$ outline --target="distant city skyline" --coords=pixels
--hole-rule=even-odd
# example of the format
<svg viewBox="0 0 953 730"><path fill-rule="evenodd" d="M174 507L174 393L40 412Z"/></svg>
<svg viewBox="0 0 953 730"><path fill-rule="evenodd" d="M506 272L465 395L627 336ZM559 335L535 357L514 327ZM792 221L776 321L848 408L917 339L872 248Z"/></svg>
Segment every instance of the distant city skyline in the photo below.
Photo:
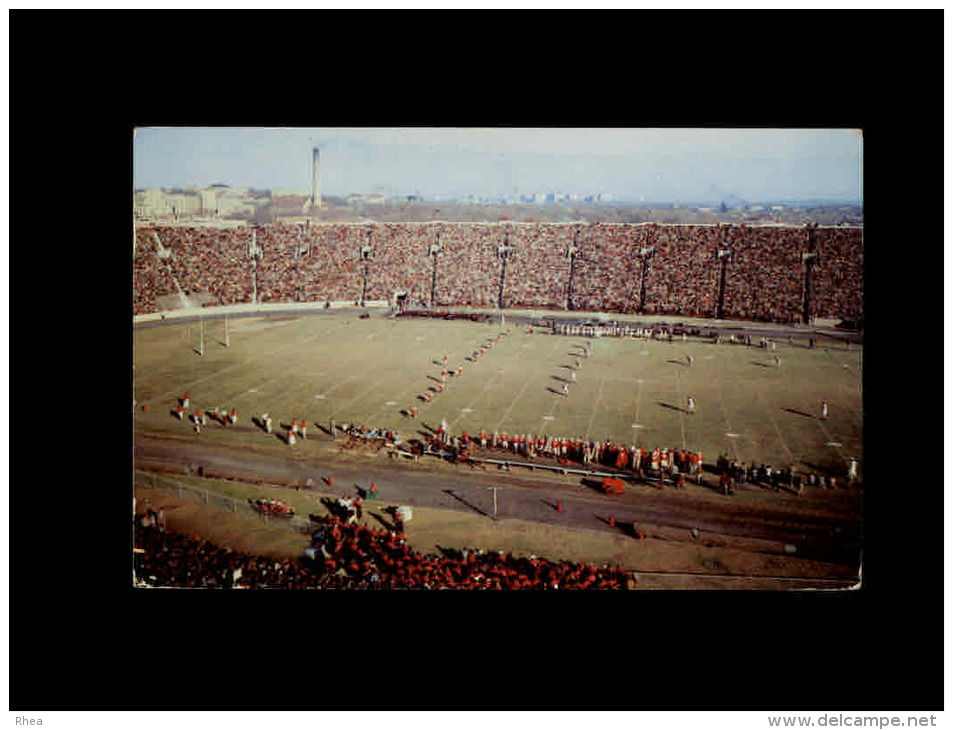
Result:
<svg viewBox="0 0 953 730"><path fill-rule="evenodd" d="M219 128L155 127L135 130L132 182L137 189L203 187L221 183L238 188L311 190L311 148L320 147L322 195L341 197L356 193L390 196L418 194L426 198L472 196L485 197L534 193L558 193L583 196L609 194L619 201L688 203L792 201L862 203L863 141L859 129L696 128L325 128Z"/></svg>

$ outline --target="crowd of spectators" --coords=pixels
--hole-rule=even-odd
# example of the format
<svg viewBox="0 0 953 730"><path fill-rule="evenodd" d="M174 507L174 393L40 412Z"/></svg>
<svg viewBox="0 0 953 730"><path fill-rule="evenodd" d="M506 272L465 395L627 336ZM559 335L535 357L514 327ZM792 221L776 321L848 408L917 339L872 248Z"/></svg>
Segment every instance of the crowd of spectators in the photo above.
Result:
<svg viewBox="0 0 953 730"><path fill-rule="evenodd" d="M193 294L209 294L214 303L222 305L252 302L255 285L254 260L249 254L252 234L245 228L228 229L171 227L161 227L154 230L164 246L172 253L169 261L173 275L186 296Z"/></svg>
<svg viewBox="0 0 953 730"><path fill-rule="evenodd" d="M389 300L402 293L406 304L429 306L433 287L437 306L495 307L502 292L505 307L564 308L569 302L577 310L709 317L717 314L723 262L717 251L731 250L725 267L724 316L777 323L799 321L803 311L805 267L801 254L809 249L809 231L805 226L518 223L435 223L281 224L224 230L162 227L137 231L135 292L137 313L155 308L155 294L173 291L156 260L153 232L172 253L171 269L184 292L208 292L215 303L259 302L303 302ZM814 228L817 257L812 287L813 309L816 316L854 318L860 315L863 301L863 253L861 228Z"/></svg>
<svg viewBox="0 0 953 730"><path fill-rule="evenodd" d="M826 318L843 317L856 320L863 313L863 288L856 283L864 280L862 231L857 228L818 228L816 235L816 248L818 255L818 264L814 269L814 309L816 316Z"/></svg>
<svg viewBox="0 0 953 730"><path fill-rule="evenodd" d="M730 232L731 259L727 269L724 308L724 317L729 318L789 323L799 321L803 312L804 265L801 260L801 253L808 250L807 229L778 226L752 227L742 226ZM860 288L863 281L859 279L853 284Z"/></svg>
<svg viewBox="0 0 953 730"><path fill-rule="evenodd" d="M299 560L277 559L253 555L221 547L199 537L167 530L161 531L147 520L137 519L134 538L134 567L136 579L152 586L197 588L271 587L294 588L316 587L318 577Z"/></svg>
<svg viewBox="0 0 953 730"><path fill-rule="evenodd" d="M361 589L622 589L634 587L634 576L623 569L583 562L563 561L555 563L534 556L518 557L506 553L477 550L447 550L438 555L421 554L408 546L398 523L389 528L374 529L353 520L344 521L337 516L315 518L312 545L301 558L293 560L264 557L224 548L198 537L159 529L150 520L136 519L134 565L136 578L149 586L208 588Z"/></svg>
<svg viewBox="0 0 953 730"><path fill-rule="evenodd" d="M138 229L136 233L136 244L133 257L133 314L138 315L158 311L157 297L176 293L175 284L166 262L158 258L158 249L152 230Z"/></svg>
<svg viewBox="0 0 953 730"><path fill-rule="evenodd" d="M619 568L569 561L551 562L534 556L516 557L502 551L464 550L446 550L440 555L419 554L407 545L402 533L396 529L375 529L356 522L347 523L334 516L323 520L313 539L314 568L323 586L336 588L429 589L501 589L505 590L602 589L624 589L633 585L631 573Z"/></svg>

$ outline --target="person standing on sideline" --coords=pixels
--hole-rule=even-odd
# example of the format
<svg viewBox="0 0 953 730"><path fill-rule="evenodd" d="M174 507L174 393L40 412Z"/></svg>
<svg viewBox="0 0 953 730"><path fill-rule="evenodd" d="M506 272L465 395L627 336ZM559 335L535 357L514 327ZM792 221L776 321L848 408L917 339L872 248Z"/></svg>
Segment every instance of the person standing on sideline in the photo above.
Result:
<svg viewBox="0 0 953 730"><path fill-rule="evenodd" d="M332 416L329 421L329 429L331 437L334 438L336 437L335 420Z"/></svg>
<svg viewBox="0 0 953 730"><path fill-rule="evenodd" d="M822 401L821 408L821 420L827 420L829 411L829 406L826 401Z"/></svg>
<svg viewBox="0 0 953 730"><path fill-rule="evenodd" d="M688 407L688 411L691 415L695 413L695 402L693 397L689 396L687 400Z"/></svg>

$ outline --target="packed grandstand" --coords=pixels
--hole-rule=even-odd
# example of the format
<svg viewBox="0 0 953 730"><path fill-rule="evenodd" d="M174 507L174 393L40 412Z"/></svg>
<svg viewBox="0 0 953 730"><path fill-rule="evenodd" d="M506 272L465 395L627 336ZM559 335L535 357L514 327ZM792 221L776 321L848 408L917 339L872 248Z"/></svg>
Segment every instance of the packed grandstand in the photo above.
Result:
<svg viewBox="0 0 953 730"><path fill-rule="evenodd" d="M573 310L711 317L786 323L800 321L804 311L806 254L811 255L810 304L812 317L858 320L863 316L863 229L854 227L567 223L432 223L337 223L283 224L225 229L162 226L137 229L134 256L133 314L157 313L159 297L176 294L201 295L206 306L253 303L383 300L418 305L497 307L502 299L504 307L565 309L570 300Z"/></svg>

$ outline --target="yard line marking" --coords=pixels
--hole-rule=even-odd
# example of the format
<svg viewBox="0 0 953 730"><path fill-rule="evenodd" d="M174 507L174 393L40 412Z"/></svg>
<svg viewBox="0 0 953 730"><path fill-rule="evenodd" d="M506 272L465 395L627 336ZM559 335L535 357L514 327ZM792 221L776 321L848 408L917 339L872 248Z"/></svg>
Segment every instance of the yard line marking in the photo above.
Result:
<svg viewBox="0 0 953 730"><path fill-rule="evenodd" d="M249 356L240 361L192 381L173 390L168 391L150 399L152 401L164 401L182 390L196 390L196 385L248 364L252 360L258 358L270 358L294 347L300 347L302 343L309 342L327 335L334 328L333 326L325 330L300 340L292 342L285 346L265 352L261 350L253 350Z"/></svg>
<svg viewBox="0 0 953 730"><path fill-rule="evenodd" d="M683 450L687 450L686 441L684 417L684 413L681 408L681 398L679 380L679 373L677 369L675 372L675 378L677 399L677 403L679 406L679 413Z"/></svg>
<svg viewBox="0 0 953 730"><path fill-rule="evenodd" d="M336 409L337 411L346 413L346 409L353 403L363 399L370 393L376 390L381 382L389 377L389 373L386 373L376 380L367 390L363 391L353 398L343 404L339 403Z"/></svg>
<svg viewBox="0 0 953 730"><path fill-rule="evenodd" d="M509 406L504 413L495 426L493 430L498 431L500 426L508 416L519 399L534 379L535 373L532 373L529 378L511 402ZM566 345L557 338L547 357L551 357L554 352L560 347ZM552 407L550 411L552 413Z"/></svg>
<svg viewBox="0 0 953 730"><path fill-rule="evenodd" d="M598 411L598 406L603 390L605 380L604 375L600 380L599 388L593 409L584 439L585 441L589 440L590 431Z"/></svg>
<svg viewBox="0 0 953 730"><path fill-rule="evenodd" d="M642 378L638 378L636 382L638 386L637 390L635 412L634 417L634 421L635 421L632 425L633 428L643 428L643 426L638 423L638 419L640 407L641 393L641 387L643 382L644 382Z"/></svg>
<svg viewBox="0 0 953 730"><path fill-rule="evenodd" d="M846 399L839 399L838 403L845 405L847 410L850 412L853 424L863 426L863 418L857 416L857 412L851 404L850 401ZM839 385L840 390L846 392L849 396L852 392L843 385Z"/></svg>
<svg viewBox="0 0 953 730"><path fill-rule="evenodd" d="M297 340L277 349L271 349L261 348L239 362L210 374L192 383L201 382L217 376L235 368L245 365L257 358L274 356L295 347L299 347L304 343L308 343L324 337L333 330L335 326L331 326L313 333L305 338ZM294 373L283 372L275 377L259 382L259 386L271 384L283 375L289 378L294 377ZM233 399L243 394L244 390L237 390L228 394L226 399Z"/></svg>
<svg viewBox="0 0 953 730"><path fill-rule="evenodd" d="M717 380L709 375L709 381L714 384L720 405L728 432L731 433L731 428L721 389ZM736 460L741 461L736 442L734 439L739 435L735 434L728 437L733 439L730 442Z"/></svg>
<svg viewBox="0 0 953 730"><path fill-rule="evenodd" d="M771 414L767 405L764 405L765 412L784 450L788 455L790 461L795 462L797 460L789 448L787 443L782 434L775 420ZM756 389L755 391L756 398L760 403L762 396Z"/></svg>
<svg viewBox="0 0 953 730"><path fill-rule="evenodd" d="M489 388L495 384L498 378L498 375L493 375L487 383L465 408L461 409L461 414L451 422L449 424L450 427L455 426L463 417L462 413L469 413L473 412L472 405L476 403Z"/></svg>
<svg viewBox="0 0 953 730"><path fill-rule="evenodd" d="M412 401L416 398L420 391L415 385L418 379L418 375L413 375L406 381L410 383L403 392L406 394L406 398ZM376 420L384 409L390 406L399 404L393 401L386 404L369 416L368 422L372 422ZM422 341L429 338L424 336L418 336L415 341ZM428 366L433 364L434 357L428 357ZM434 331L428 336L432 339L438 332ZM394 382L403 381L403 378L397 377ZM417 408L421 407L426 404L420 404Z"/></svg>
<svg viewBox="0 0 953 730"><path fill-rule="evenodd" d="M832 446L837 449L840 457L843 461L845 465L849 465L849 460L845 455L841 443L834 440L831 434L826 427L823 419L817 418L815 416L814 420L822 431L826 440L825 446L826 445ZM807 401L802 393L801 403L805 405L805 410L809 411L811 407L807 405Z"/></svg>
<svg viewBox="0 0 953 730"><path fill-rule="evenodd" d="M449 425L451 427L455 426L463 417L463 413L470 413L474 410L472 406L477 403L487 390L497 382L499 378L499 374L504 372L504 368L497 368L496 374L492 376L484 387L476 395L465 408L461 409L461 414L456 417ZM514 362L519 360L522 356L523 352L518 352L514 358Z"/></svg>

